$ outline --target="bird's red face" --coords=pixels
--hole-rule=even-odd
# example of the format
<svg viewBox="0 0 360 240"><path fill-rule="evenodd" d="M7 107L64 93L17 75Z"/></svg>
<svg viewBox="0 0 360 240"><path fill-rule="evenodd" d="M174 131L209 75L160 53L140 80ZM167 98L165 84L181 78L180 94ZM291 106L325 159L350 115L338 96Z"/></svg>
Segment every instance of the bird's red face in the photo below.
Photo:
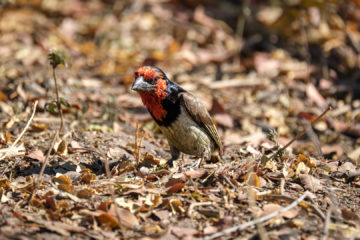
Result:
<svg viewBox="0 0 360 240"><path fill-rule="evenodd" d="M148 66L144 66L139 68L135 72L135 80L132 86L132 90L134 90L138 92L144 104L153 116L155 118L158 120L162 120L166 117L167 111L163 107L161 101L165 99L167 94L165 91L167 87L167 83L165 74L159 69L155 67Z"/></svg>

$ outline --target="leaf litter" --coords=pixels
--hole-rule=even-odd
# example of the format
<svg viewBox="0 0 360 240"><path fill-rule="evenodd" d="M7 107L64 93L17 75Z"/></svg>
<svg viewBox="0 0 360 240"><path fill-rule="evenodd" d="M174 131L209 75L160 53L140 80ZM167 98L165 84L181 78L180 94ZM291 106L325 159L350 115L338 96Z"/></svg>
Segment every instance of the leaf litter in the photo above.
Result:
<svg viewBox="0 0 360 240"><path fill-rule="evenodd" d="M360 108L358 78L359 9L357 1L350 1L349 7L339 1L322 16L321 10L329 3L322 1L287 3L283 6L263 5L254 2L238 4L230 1L226 4L216 1L203 5L197 1L176 3L172 1L47 1L32 1L15 3L4 1L0 17L0 82L0 107L1 111L0 154L4 157L18 137L15 147L0 162L0 195L2 216L0 234L1 238L70 238L79 239L152 238L173 239L252 238L266 234L273 239L281 239L291 235L297 238L321 238L326 232L331 239L359 238L359 134ZM129 90L135 69L141 65L158 65L175 81L202 98L213 116L225 144L225 152L221 163L204 162L200 169L190 169L195 159L185 154L171 170L163 165L170 156L168 145L142 105L139 97ZM64 119L64 130L51 148L52 136L61 124L55 98L55 87L47 60L49 49L51 54L67 53L67 60L53 55L51 60L56 73ZM313 126L308 126L330 103L333 110ZM270 157L303 130L305 134L282 152ZM50 156L40 184L38 177L49 150ZM304 199L286 211L282 210L305 194ZM34 118L29 121L34 109L31 104L37 101L38 105ZM325 217L330 208L331 215L327 225ZM107 176L105 167L108 162L111 176ZM276 131L276 138L268 138L271 131ZM346 9L349 13L344 17L339 9ZM68 67L54 65L69 61Z"/></svg>

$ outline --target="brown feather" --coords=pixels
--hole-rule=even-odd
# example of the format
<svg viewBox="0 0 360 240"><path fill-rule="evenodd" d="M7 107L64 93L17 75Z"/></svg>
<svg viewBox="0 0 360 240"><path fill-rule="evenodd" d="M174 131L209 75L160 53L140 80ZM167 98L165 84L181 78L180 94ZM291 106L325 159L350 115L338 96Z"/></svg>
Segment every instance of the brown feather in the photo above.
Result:
<svg viewBox="0 0 360 240"><path fill-rule="evenodd" d="M219 150L220 155L222 153L223 149L222 143L217 130L210 115L209 114L206 108L195 96L188 92L183 92L179 94L181 105L186 109L188 113L198 125L202 127L212 139Z"/></svg>

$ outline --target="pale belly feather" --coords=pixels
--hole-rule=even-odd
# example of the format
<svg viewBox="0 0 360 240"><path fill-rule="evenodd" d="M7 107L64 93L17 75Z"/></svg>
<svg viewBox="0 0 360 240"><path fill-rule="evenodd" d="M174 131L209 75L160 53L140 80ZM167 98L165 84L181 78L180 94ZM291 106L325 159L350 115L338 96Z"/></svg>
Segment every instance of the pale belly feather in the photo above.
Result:
<svg viewBox="0 0 360 240"><path fill-rule="evenodd" d="M176 121L172 123L171 127L159 126L163 134L167 139L169 143L180 151L190 155L194 155L200 158L204 153L204 157L209 158L213 147L212 139L202 130L198 124L193 121L187 113L187 112L182 109L182 112Z"/></svg>

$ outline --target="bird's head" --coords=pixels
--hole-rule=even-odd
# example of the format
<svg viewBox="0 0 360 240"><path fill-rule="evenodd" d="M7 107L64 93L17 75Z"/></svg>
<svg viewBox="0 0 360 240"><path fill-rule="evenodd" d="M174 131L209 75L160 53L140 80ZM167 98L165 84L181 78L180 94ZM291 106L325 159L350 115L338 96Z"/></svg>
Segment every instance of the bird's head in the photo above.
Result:
<svg viewBox="0 0 360 240"><path fill-rule="evenodd" d="M168 84L171 84L162 70L156 67L148 66L144 66L139 68L135 72L135 80L133 84L131 89L138 92L144 104L150 112L155 119L160 120L164 119L166 117L167 113L161 101L165 100L169 92Z"/></svg>
<svg viewBox="0 0 360 240"><path fill-rule="evenodd" d="M131 89L140 93L143 92L153 92L155 93L160 90L165 90L167 85L167 78L163 71L160 69L156 67L150 66L145 66L138 68L135 72L135 80L133 84Z"/></svg>

